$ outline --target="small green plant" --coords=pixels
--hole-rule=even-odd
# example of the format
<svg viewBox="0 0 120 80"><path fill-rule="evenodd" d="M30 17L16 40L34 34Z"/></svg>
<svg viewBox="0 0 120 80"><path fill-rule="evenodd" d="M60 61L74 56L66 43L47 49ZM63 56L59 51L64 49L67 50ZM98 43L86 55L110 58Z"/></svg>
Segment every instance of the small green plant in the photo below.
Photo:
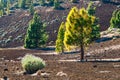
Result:
<svg viewBox="0 0 120 80"><path fill-rule="evenodd" d="M40 58L30 54L28 54L24 56L21 61L22 66L25 71L30 74L34 73L39 70L44 68L45 66L45 61L42 61L44 60Z"/></svg>
<svg viewBox="0 0 120 80"><path fill-rule="evenodd" d="M65 24L66 23L62 22L59 29L56 42L56 50L55 48L56 52L63 53L64 53L64 42L63 44L64 38L65 28Z"/></svg>
<svg viewBox="0 0 120 80"><path fill-rule="evenodd" d="M50 4L48 5L53 5L54 4L54 0L48 0L46 1Z"/></svg>
<svg viewBox="0 0 120 80"><path fill-rule="evenodd" d="M113 12L112 17L110 21L110 28L120 28L120 9L117 9Z"/></svg>
<svg viewBox="0 0 120 80"><path fill-rule="evenodd" d="M35 11L33 4L31 4L29 8L29 11L31 15L33 15Z"/></svg>
<svg viewBox="0 0 120 80"><path fill-rule="evenodd" d="M54 0L54 9L59 9L60 8L60 4L59 0Z"/></svg>
<svg viewBox="0 0 120 80"><path fill-rule="evenodd" d="M46 5L45 4L45 0L39 0L39 4L42 6Z"/></svg>

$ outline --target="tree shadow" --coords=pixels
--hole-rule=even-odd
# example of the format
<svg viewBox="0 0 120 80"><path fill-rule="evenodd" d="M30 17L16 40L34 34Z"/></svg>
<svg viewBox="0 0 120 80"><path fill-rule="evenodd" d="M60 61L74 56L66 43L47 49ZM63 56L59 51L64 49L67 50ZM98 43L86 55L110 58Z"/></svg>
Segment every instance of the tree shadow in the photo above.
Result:
<svg viewBox="0 0 120 80"><path fill-rule="evenodd" d="M32 48L29 50L36 50L49 51L55 51L55 47L44 47L42 48Z"/></svg>
<svg viewBox="0 0 120 80"><path fill-rule="evenodd" d="M116 40L116 38L120 38L120 36L115 36L111 37L103 37L96 40L94 41L98 43L107 41L111 40L115 38Z"/></svg>
<svg viewBox="0 0 120 80"><path fill-rule="evenodd" d="M65 8L61 6L60 7L55 10L65 10Z"/></svg>
<svg viewBox="0 0 120 80"><path fill-rule="evenodd" d="M117 2L106 0L107 1L103 0L101 1L106 4L109 3L115 5L120 5L120 2Z"/></svg>
<svg viewBox="0 0 120 80"><path fill-rule="evenodd" d="M68 52L64 52L63 54L77 54L81 52L79 51L72 51Z"/></svg>
<svg viewBox="0 0 120 80"><path fill-rule="evenodd" d="M49 51L55 51L55 48L53 47L47 47L45 48L39 48L40 50Z"/></svg>
<svg viewBox="0 0 120 80"><path fill-rule="evenodd" d="M108 41L113 39L114 38L103 37L94 41L98 43Z"/></svg>
<svg viewBox="0 0 120 80"><path fill-rule="evenodd" d="M115 62L120 62L120 60L108 60L96 59L86 59L82 61L80 60L76 61L79 62L96 62L103 63L107 63L110 62L108 63L112 62L110 63Z"/></svg>

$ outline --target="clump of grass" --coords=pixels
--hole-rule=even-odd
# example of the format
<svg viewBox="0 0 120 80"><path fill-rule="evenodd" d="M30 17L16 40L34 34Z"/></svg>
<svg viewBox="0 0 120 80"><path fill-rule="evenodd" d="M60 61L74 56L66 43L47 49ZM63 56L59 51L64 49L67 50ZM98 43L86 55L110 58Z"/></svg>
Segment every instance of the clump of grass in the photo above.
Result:
<svg viewBox="0 0 120 80"><path fill-rule="evenodd" d="M22 59L21 62L23 68L26 72L26 73L30 74L34 73L39 70L44 68L45 66L45 61L42 61L44 60L40 58L30 54L25 55Z"/></svg>

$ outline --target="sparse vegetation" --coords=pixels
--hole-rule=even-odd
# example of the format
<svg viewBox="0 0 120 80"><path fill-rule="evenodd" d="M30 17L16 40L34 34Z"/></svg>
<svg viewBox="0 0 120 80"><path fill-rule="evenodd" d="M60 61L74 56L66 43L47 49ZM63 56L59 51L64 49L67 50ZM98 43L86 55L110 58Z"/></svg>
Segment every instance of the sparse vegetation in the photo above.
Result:
<svg viewBox="0 0 120 80"><path fill-rule="evenodd" d="M8 0L7 3L7 13L6 11L7 15L10 14L10 1Z"/></svg>
<svg viewBox="0 0 120 80"><path fill-rule="evenodd" d="M120 28L120 9L118 9L114 11L112 15L112 17L110 21L110 28Z"/></svg>
<svg viewBox="0 0 120 80"><path fill-rule="evenodd" d="M54 7L55 9L59 9L60 8L60 4L59 0L54 0Z"/></svg>
<svg viewBox="0 0 120 80"><path fill-rule="evenodd" d="M39 4L42 6L46 5L45 4L45 0L39 0Z"/></svg>
<svg viewBox="0 0 120 80"><path fill-rule="evenodd" d="M19 0L19 4L18 2L20 8L24 8L23 9L25 8L26 0Z"/></svg>
<svg viewBox="0 0 120 80"><path fill-rule="evenodd" d="M115 10L119 10L119 5L118 0L111 0L108 2L103 3L102 0L0 0L0 72L1 70L0 76L0 80L69 80L67 79L74 80L119 80L120 78L119 74L120 74L120 34L120 29L116 25L120 23L116 23L119 18L119 12L117 11L117 15L113 20L113 15L112 17L113 21L110 21L111 16L113 11ZM20 1L24 1L24 7L20 7ZM110 27L112 26L109 25L115 23L115 26ZM68 52L67 49L71 49ZM63 54L57 54L61 52ZM90 5L87 7L88 3ZM110 26L108 30L106 29ZM106 1L108 0L103 0ZM84 54L85 51L85 56Z"/></svg>
<svg viewBox="0 0 120 80"><path fill-rule="evenodd" d="M33 15L35 11L34 8L33 4L31 4L29 8L29 11L31 15Z"/></svg>

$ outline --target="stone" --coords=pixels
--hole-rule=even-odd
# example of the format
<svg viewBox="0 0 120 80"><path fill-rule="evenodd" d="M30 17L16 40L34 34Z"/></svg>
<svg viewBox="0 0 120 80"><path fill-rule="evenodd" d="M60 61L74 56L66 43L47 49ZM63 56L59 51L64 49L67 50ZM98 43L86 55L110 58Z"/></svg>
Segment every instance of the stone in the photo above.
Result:
<svg viewBox="0 0 120 80"><path fill-rule="evenodd" d="M0 80L8 80L10 79L6 76L2 77L4 78L0 78Z"/></svg>
<svg viewBox="0 0 120 80"><path fill-rule="evenodd" d="M108 71L104 70L106 71L99 71L99 73L110 73L112 71Z"/></svg>
<svg viewBox="0 0 120 80"><path fill-rule="evenodd" d="M44 72L46 73L41 73L41 76L44 78L48 78L50 75L51 74Z"/></svg>
<svg viewBox="0 0 120 80"><path fill-rule="evenodd" d="M15 73L13 74L20 75L26 75L25 71L18 71Z"/></svg>
<svg viewBox="0 0 120 80"><path fill-rule="evenodd" d="M57 73L56 76L61 76L59 77L66 76L67 78L67 74L62 71L61 71Z"/></svg>
<svg viewBox="0 0 120 80"><path fill-rule="evenodd" d="M114 68L120 68L120 65L113 65Z"/></svg>

